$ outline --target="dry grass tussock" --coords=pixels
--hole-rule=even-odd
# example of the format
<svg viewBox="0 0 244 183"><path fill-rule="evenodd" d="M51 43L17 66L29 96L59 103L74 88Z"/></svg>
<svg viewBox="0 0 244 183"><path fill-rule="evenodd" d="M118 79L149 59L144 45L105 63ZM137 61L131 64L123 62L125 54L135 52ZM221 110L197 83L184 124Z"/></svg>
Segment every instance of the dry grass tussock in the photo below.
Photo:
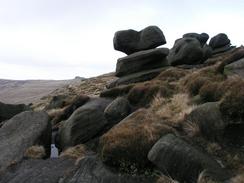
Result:
<svg viewBox="0 0 244 183"><path fill-rule="evenodd" d="M155 114L159 119L165 119L175 123L181 122L184 119L185 115L189 114L195 107L195 106L190 104L190 100L188 95L184 93L178 93L180 94L173 95L173 97L168 99L161 97L158 95L155 97L151 104L150 108Z"/></svg>
<svg viewBox="0 0 244 183"><path fill-rule="evenodd" d="M162 175L157 179L156 183L179 183L179 182L175 180L170 177L163 175Z"/></svg>
<svg viewBox="0 0 244 183"><path fill-rule="evenodd" d="M41 159L45 157L46 156L45 149L43 146L39 146L35 145L37 146L32 146L27 149L24 154L24 157L32 159Z"/></svg>
<svg viewBox="0 0 244 183"><path fill-rule="evenodd" d="M183 125L183 129L185 133L186 131L186 134L190 137L195 137L200 135L201 134L201 130L199 125L198 124L198 123L190 121L185 122Z"/></svg>
<svg viewBox="0 0 244 183"><path fill-rule="evenodd" d="M206 176L206 171L202 171L199 175L198 178L197 183L221 183L212 179L208 176Z"/></svg>
<svg viewBox="0 0 244 183"><path fill-rule="evenodd" d="M241 175L238 175L231 179L230 183L244 183L244 174L239 174Z"/></svg>

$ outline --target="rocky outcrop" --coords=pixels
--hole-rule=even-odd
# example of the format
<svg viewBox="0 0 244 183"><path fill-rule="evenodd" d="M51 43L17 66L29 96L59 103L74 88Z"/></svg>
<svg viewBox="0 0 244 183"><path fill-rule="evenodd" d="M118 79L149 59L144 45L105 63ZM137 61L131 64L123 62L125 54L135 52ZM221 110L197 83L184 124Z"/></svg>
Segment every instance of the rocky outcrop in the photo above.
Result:
<svg viewBox="0 0 244 183"><path fill-rule="evenodd" d="M155 164L162 172L177 180L181 182L195 183L200 173L204 170L208 173L208 175L214 179L222 182L223 181L228 179L230 175L212 158L193 147L183 140L171 134L169 134L164 136L153 146L148 155L149 160Z"/></svg>
<svg viewBox="0 0 244 183"><path fill-rule="evenodd" d="M230 41L227 35L223 33L220 33L218 34L212 38L211 39L209 43L209 46L212 47L213 51L213 54L221 53L229 50L232 48L231 45Z"/></svg>
<svg viewBox="0 0 244 183"><path fill-rule="evenodd" d="M200 33L202 34L194 33L187 33L183 35L183 38L195 38L200 42L202 46L206 44L207 40L209 39L209 35L206 33Z"/></svg>
<svg viewBox="0 0 244 183"><path fill-rule="evenodd" d="M228 74L232 73L235 74L239 75L240 77L244 78L244 58L241 59L236 61L232 63L225 66L225 70L227 73Z"/></svg>
<svg viewBox="0 0 244 183"><path fill-rule="evenodd" d="M31 110L30 107L24 104L5 104L1 102L0 103L0 122L6 120L7 120L11 118L17 114L23 112L23 111L27 111Z"/></svg>
<svg viewBox="0 0 244 183"><path fill-rule="evenodd" d="M37 144L42 145L46 148L47 157L50 153L51 135L51 127L48 115L44 112L22 112L11 119L4 124L0 130L0 147L1 151L0 158L0 170L2 170L14 163L18 162L22 159L27 148L33 145Z"/></svg>
<svg viewBox="0 0 244 183"><path fill-rule="evenodd" d="M96 98L92 99L84 105L79 108L72 114L68 120L64 121L59 131L58 136L59 145L61 149L64 149L70 146L73 146L79 144L85 143L95 137L105 129L109 124L104 115L104 111L105 109L111 101L111 100L106 99L102 98Z"/></svg>
<svg viewBox="0 0 244 183"><path fill-rule="evenodd" d="M193 38L185 37L186 38L182 38L175 41L175 43L173 47L170 51L168 56L168 60L170 64L174 66L177 65L190 64L188 65L200 64L202 61L204 54L203 49L201 44L197 39Z"/></svg>
<svg viewBox="0 0 244 183"><path fill-rule="evenodd" d="M58 182L70 174L75 171L76 168L74 160L65 158L53 158L55 159L39 160L25 160L19 164L13 165L10 167L4 172L0 173L0 182L3 183L36 183L56 183Z"/></svg>
<svg viewBox="0 0 244 183"><path fill-rule="evenodd" d="M87 183L151 183L156 182L155 178L134 175L134 176L119 174L117 174L104 165L99 159L93 156L89 156L81 160L78 166L78 168L76 172L72 175L68 176L59 183L74 183L78 182Z"/></svg>
<svg viewBox="0 0 244 183"><path fill-rule="evenodd" d="M116 67L116 76L120 76L119 77L138 72L145 70L155 69L161 67L168 66L168 63L166 57L168 54L169 50L166 48L157 48L159 49L154 49L143 51L137 52L126 57L125 57L118 59Z"/></svg>
<svg viewBox="0 0 244 183"><path fill-rule="evenodd" d="M130 54L140 51L155 48L166 43L166 41L163 32L156 26L150 26L138 32L132 29L119 31L115 33L113 41L115 51L116 50L121 51L129 55Z"/></svg>

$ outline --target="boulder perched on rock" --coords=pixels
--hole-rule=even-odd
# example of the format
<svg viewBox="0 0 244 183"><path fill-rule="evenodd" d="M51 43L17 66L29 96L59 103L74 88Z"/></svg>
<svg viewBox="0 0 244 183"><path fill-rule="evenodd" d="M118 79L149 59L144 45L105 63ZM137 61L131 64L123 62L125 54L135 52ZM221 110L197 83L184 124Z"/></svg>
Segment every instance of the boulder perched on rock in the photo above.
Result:
<svg viewBox="0 0 244 183"><path fill-rule="evenodd" d="M139 109L121 121L100 138L100 145L99 143L100 154L102 158L105 163L117 166L121 166L122 163L129 164L135 164L139 167L144 166L148 163L147 158L147 154L155 142L163 135L170 132L172 129L159 120L149 111L145 109Z"/></svg>
<svg viewBox="0 0 244 183"><path fill-rule="evenodd" d="M219 33L221 34L217 34L216 36L212 37L209 43L210 46L214 49L222 47L230 44L230 41L227 35L223 33Z"/></svg>
<svg viewBox="0 0 244 183"><path fill-rule="evenodd" d="M150 26L138 32L132 29L119 31L115 33L113 41L115 51L116 50L121 51L129 55L130 54L140 51L155 48L166 43L166 41L163 32L156 26Z"/></svg>
<svg viewBox="0 0 244 183"><path fill-rule="evenodd" d="M59 144L61 149L65 149L66 147L73 146L75 145L84 143L90 140L100 133L105 129L108 124L108 122L105 117L104 115L104 111L105 109L111 101L111 100L106 99L102 98L96 98L92 99L84 105L79 108L70 116L68 120L64 121L64 122L61 127L58 134Z"/></svg>
<svg viewBox="0 0 244 183"><path fill-rule="evenodd" d="M168 55L169 51L167 48L158 48L156 49L152 49L144 51L137 52L128 56L118 59L116 67L116 71L115 75L119 77L123 76L142 71L159 68L160 67L168 66L168 63L166 57Z"/></svg>
<svg viewBox="0 0 244 183"><path fill-rule="evenodd" d="M74 160L65 158L53 158L55 159L39 160L25 160L19 164L13 165L6 170L7 171L2 172L2 176L0 172L0 182L3 183L36 183L56 183L63 179L65 177L72 173L75 169L76 168Z"/></svg>
<svg viewBox="0 0 244 183"><path fill-rule="evenodd" d="M209 176L221 182L229 178L228 173L212 158L193 147L183 140L171 134L169 134L164 136L153 146L148 155L149 160L155 164L162 172L177 180L181 182L195 183L200 173L204 170L208 173Z"/></svg>
<svg viewBox="0 0 244 183"><path fill-rule="evenodd" d="M48 116L46 112L22 112L12 118L4 124L0 130L0 147L1 151L0 158L0 171L13 163L20 161L23 157L26 150L31 146L36 144L43 145L46 150L46 154L48 155L50 154L51 134L51 127Z"/></svg>
<svg viewBox="0 0 244 183"><path fill-rule="evenodd" d="M106 119L110 122L108 123L114 124L118 123L120 121L130 114L132 110L129 101L124 97L118 97L106 107L105 111L104 111Z"/></svg>
<svg viewBox="0 0 244 183"><path fill-rule="evenodd" d="M175 43L173 47L170 51L168 56L168 60L170 64L174 66L176 65L180 65L187 64L192 65L201 63L203 60L204 52L203 54L203 49L201 44L197 39L193 38L185 37L187 38L182 38L175 41Z"/></svg>
<svg viewBox="0 0 244 183"><path fill-rule="evenodd" d="M191 38L196 38L201 44L202 45L206 44L207 40L209 39L209 35L206 33L200 33L202 34L194 33L187 33L183 35L183 38L188 38L186 37Z"/></svg>
<svg viewBox="0 0 244 183"><path fill-rule="evenodd" d="M24 104L5 104L1 102L0 103L0 122L6 120L7 120L11 118L17 114L23 112L23 111L27 111L31 110L30 107Z"/></svg>
<svg viewBox="0 0 244 183"><path fill-rule="evenodd" d="M139 176L134 175L134 176L129 175L117 174L104 165L97 157L92 156L88 156L83 159L79 162L77 171L72 175L70 175L65 178L61 181L58 183L75 183L79 182L86 183L151 183L156 182L155 178L151 177Z"/></svg>

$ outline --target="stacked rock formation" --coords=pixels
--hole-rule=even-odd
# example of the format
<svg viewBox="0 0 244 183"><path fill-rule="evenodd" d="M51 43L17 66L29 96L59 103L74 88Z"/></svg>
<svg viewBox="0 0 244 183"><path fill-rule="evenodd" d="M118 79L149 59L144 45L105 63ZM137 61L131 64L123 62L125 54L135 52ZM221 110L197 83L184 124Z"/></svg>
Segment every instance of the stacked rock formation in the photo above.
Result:
<svg viewBox="0 0 244 183"><path fill-rule="evenodd" d="M114 36L113 42L115 50L121 51L127 54L128 56L118 59L116 67L116 76L120 78L109 84L107 88L111 88L118 85L139 82L149 80L157 76L164 67L168 66L168 62L166 58L169 52L169 48L157 48L157 47L165 44L166 42L163 32L156 26L150 26L138 32L134 30L124 30L116 32Z"/></svg>
<svg viewBox="0 0 244 183"><path fill-rule="evenodd" d="M211 39L209 43L209 44L213 50L214 55L215 54L224 52L229 50L233 48L231 45L230 41L227 35L223 33L220 33L218 34L212 38Z"/></svg>

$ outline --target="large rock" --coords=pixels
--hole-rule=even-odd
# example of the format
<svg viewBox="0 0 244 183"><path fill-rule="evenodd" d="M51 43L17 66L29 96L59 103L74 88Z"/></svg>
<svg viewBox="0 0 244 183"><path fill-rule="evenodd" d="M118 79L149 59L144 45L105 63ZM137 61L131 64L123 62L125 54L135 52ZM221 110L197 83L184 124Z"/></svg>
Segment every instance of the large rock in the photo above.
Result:
<svg viewBox="0 0 244 183"><path fill-rule="evenodd" d="M230 41L227 35L223 33L219 33L221 34L217 34L216 36L212 37L209 43L210 46L214 49L222 47L230 44Z"/></svg>
<svg viewBox="0 0 244 183"><path fill-rule="evenodd" d="M74 174L67 177L58 183L79 183L77 182L86 183L151 183L156 182L155 178L146 177L142 176L134 176L119 174L114 172L110 170L97 158L93 156L90 156L85 158L80 161L78 169Z"/></svg>
<svg viewBox="0 0 244 183"><path fill-rule="evenodd" d="M225 66L225 70L227 73L228 74L232 73L235 74L239 75L240 77L244 78L244 58L241 59L236 61L232 63Z"/></svg>
<svg viewBox="0 0 244 183"><path fill-rule="evenodd" d="M95 137L105 129L108 124L108 122L105 117L104 115L104 111L107 106L107 105L112 101L107 99L101 98L94 98L96 99L92 99L84 105L79 108L70 116L68 120L64 121L59 131L58 136L59 145L61 149L65 149L66 147L73 146L79 144L85 143Z"/></svg>
<svg viewBox="0 0 244 183"><path fill-rule="evenodd" d="M0 122L6 120L10 119L11 118L17 114L20 113L24 111L29 111L30 109L30 107L24 104L5 104L1 102L0 103Z"/></svg>
<svg viewBox="0 0 244 183"><path fill-rule="evenodd" d="M183 140L171 134L169 134L164 136L153 146L148 155L149 160L155 164L162 172L177 180L181 182L195 183L200 173L204 170L208 173L210 177L219 181L223 181L229 178L228 173L224 170L221 167L216 161L207 155L193 147Z"/></svg>
<svg viewBox="0 0 244 183"><path fill-rule="evenodd" d="M113 41L115 51L116 50L121 51L127 54L132 54L132 53L144 50L155 48L166 43L166 41L163 32L156 26L150 26L138 32L134 30L128 29L130 30L125 30L119 31L115 33Z"/></svg>
<svg viewBox="0 0 244 183"><path fill-rule="evenodd" d="M108 105L104 112L105 114L106 119L112 124L116 124L117 123L123 119L130 114L132 110L129 101L124 97L118 97L112 102Z"/></svg>
<svg viewBox="0 0 244 183"><path fill-rule="evenodd" d="M13 165L1 174L0 172L0 182L3 183L56 183L63 178L75 171L75 161L71 159L63 158L53 158L55 159L39 160L26 160L17 165Z"/></svg>
<svg viewBox="0 0 244 183"><path fill-rule="evenodd" d="M43 145L46 149L46 154L48 155L50 154L51 134L51 126L48 115L44 112L22 112L11 119L4 124L0 130L0 147L1 151L0 156L0 171L13 163L18 162L22 159L27 148L31 146L36 144Z"/></svg>
<svg viewBox="0 0 244 183"><path fill-rule="evenodd" d="M100 145L99 143L100 154L104 162L111 165L120 166L124 163L127 164L135 164L139 167L142 167L148 164L147 157L148 152L157 140L163 135L167 133L171 132L172 129L159 120L149 111L145 109L140 109L128 116L119 123L112 128L100 138Z"/></svg>
<svg viewBox="0 0 244 183"><path fill-rule="evenodd" d="M107 88L112 88L121 85L126 85L128 84L141 82L150 80L154 78L159 75L162 71L168 68L169 67L162 67L164 68L160 68L144 71L139 72L124 76L113 81L107 85Z"/></svg>
<svg viewBox="0 0 244 183"><path fill-rule="evenodd" d="M168 56L168 60L170 64L174 66L177 65L189 64L190 65L198 64L202 62L204 54L202 46L198 40L194 38L190 38L186 37L186 38L177 39L173 47L170 51Z"/></svg>
<svg viewBox="0 0 244 183"><path fill-rule="evenodd" d="M221 138L223 136L224 130L226 126L226 122L222 119L222 115L219 108L219 103L217 102L210 102L203 104L196 107L190 114L186 116L186 129L185 129L187 132L187 126L191 125L195 125L200 129L200 133L205 137L211 140L217 140Z"/></svg>
<svg viewBox="0 0 244 183"><path fill-rule="evenodd" d="M183 38L188 38L186 37L191 38L196 38L201 44L202 45L206 44L207 40L209 39L209 35L205 33L197 34L199 33L187 33L183 35Z"/></svg>
<svg viewBox="0 0 244 183"><path fill-rule="evenodd" d="M167 48L156 48L158 49L154 49L143 51L138 52L122 58L118 59L116 67L116 73L115 75L119 77L123 76L142 71L147 70L153 69L161 67L168 66L168 63L166 57L168 55L169 51Z"/></svg>

